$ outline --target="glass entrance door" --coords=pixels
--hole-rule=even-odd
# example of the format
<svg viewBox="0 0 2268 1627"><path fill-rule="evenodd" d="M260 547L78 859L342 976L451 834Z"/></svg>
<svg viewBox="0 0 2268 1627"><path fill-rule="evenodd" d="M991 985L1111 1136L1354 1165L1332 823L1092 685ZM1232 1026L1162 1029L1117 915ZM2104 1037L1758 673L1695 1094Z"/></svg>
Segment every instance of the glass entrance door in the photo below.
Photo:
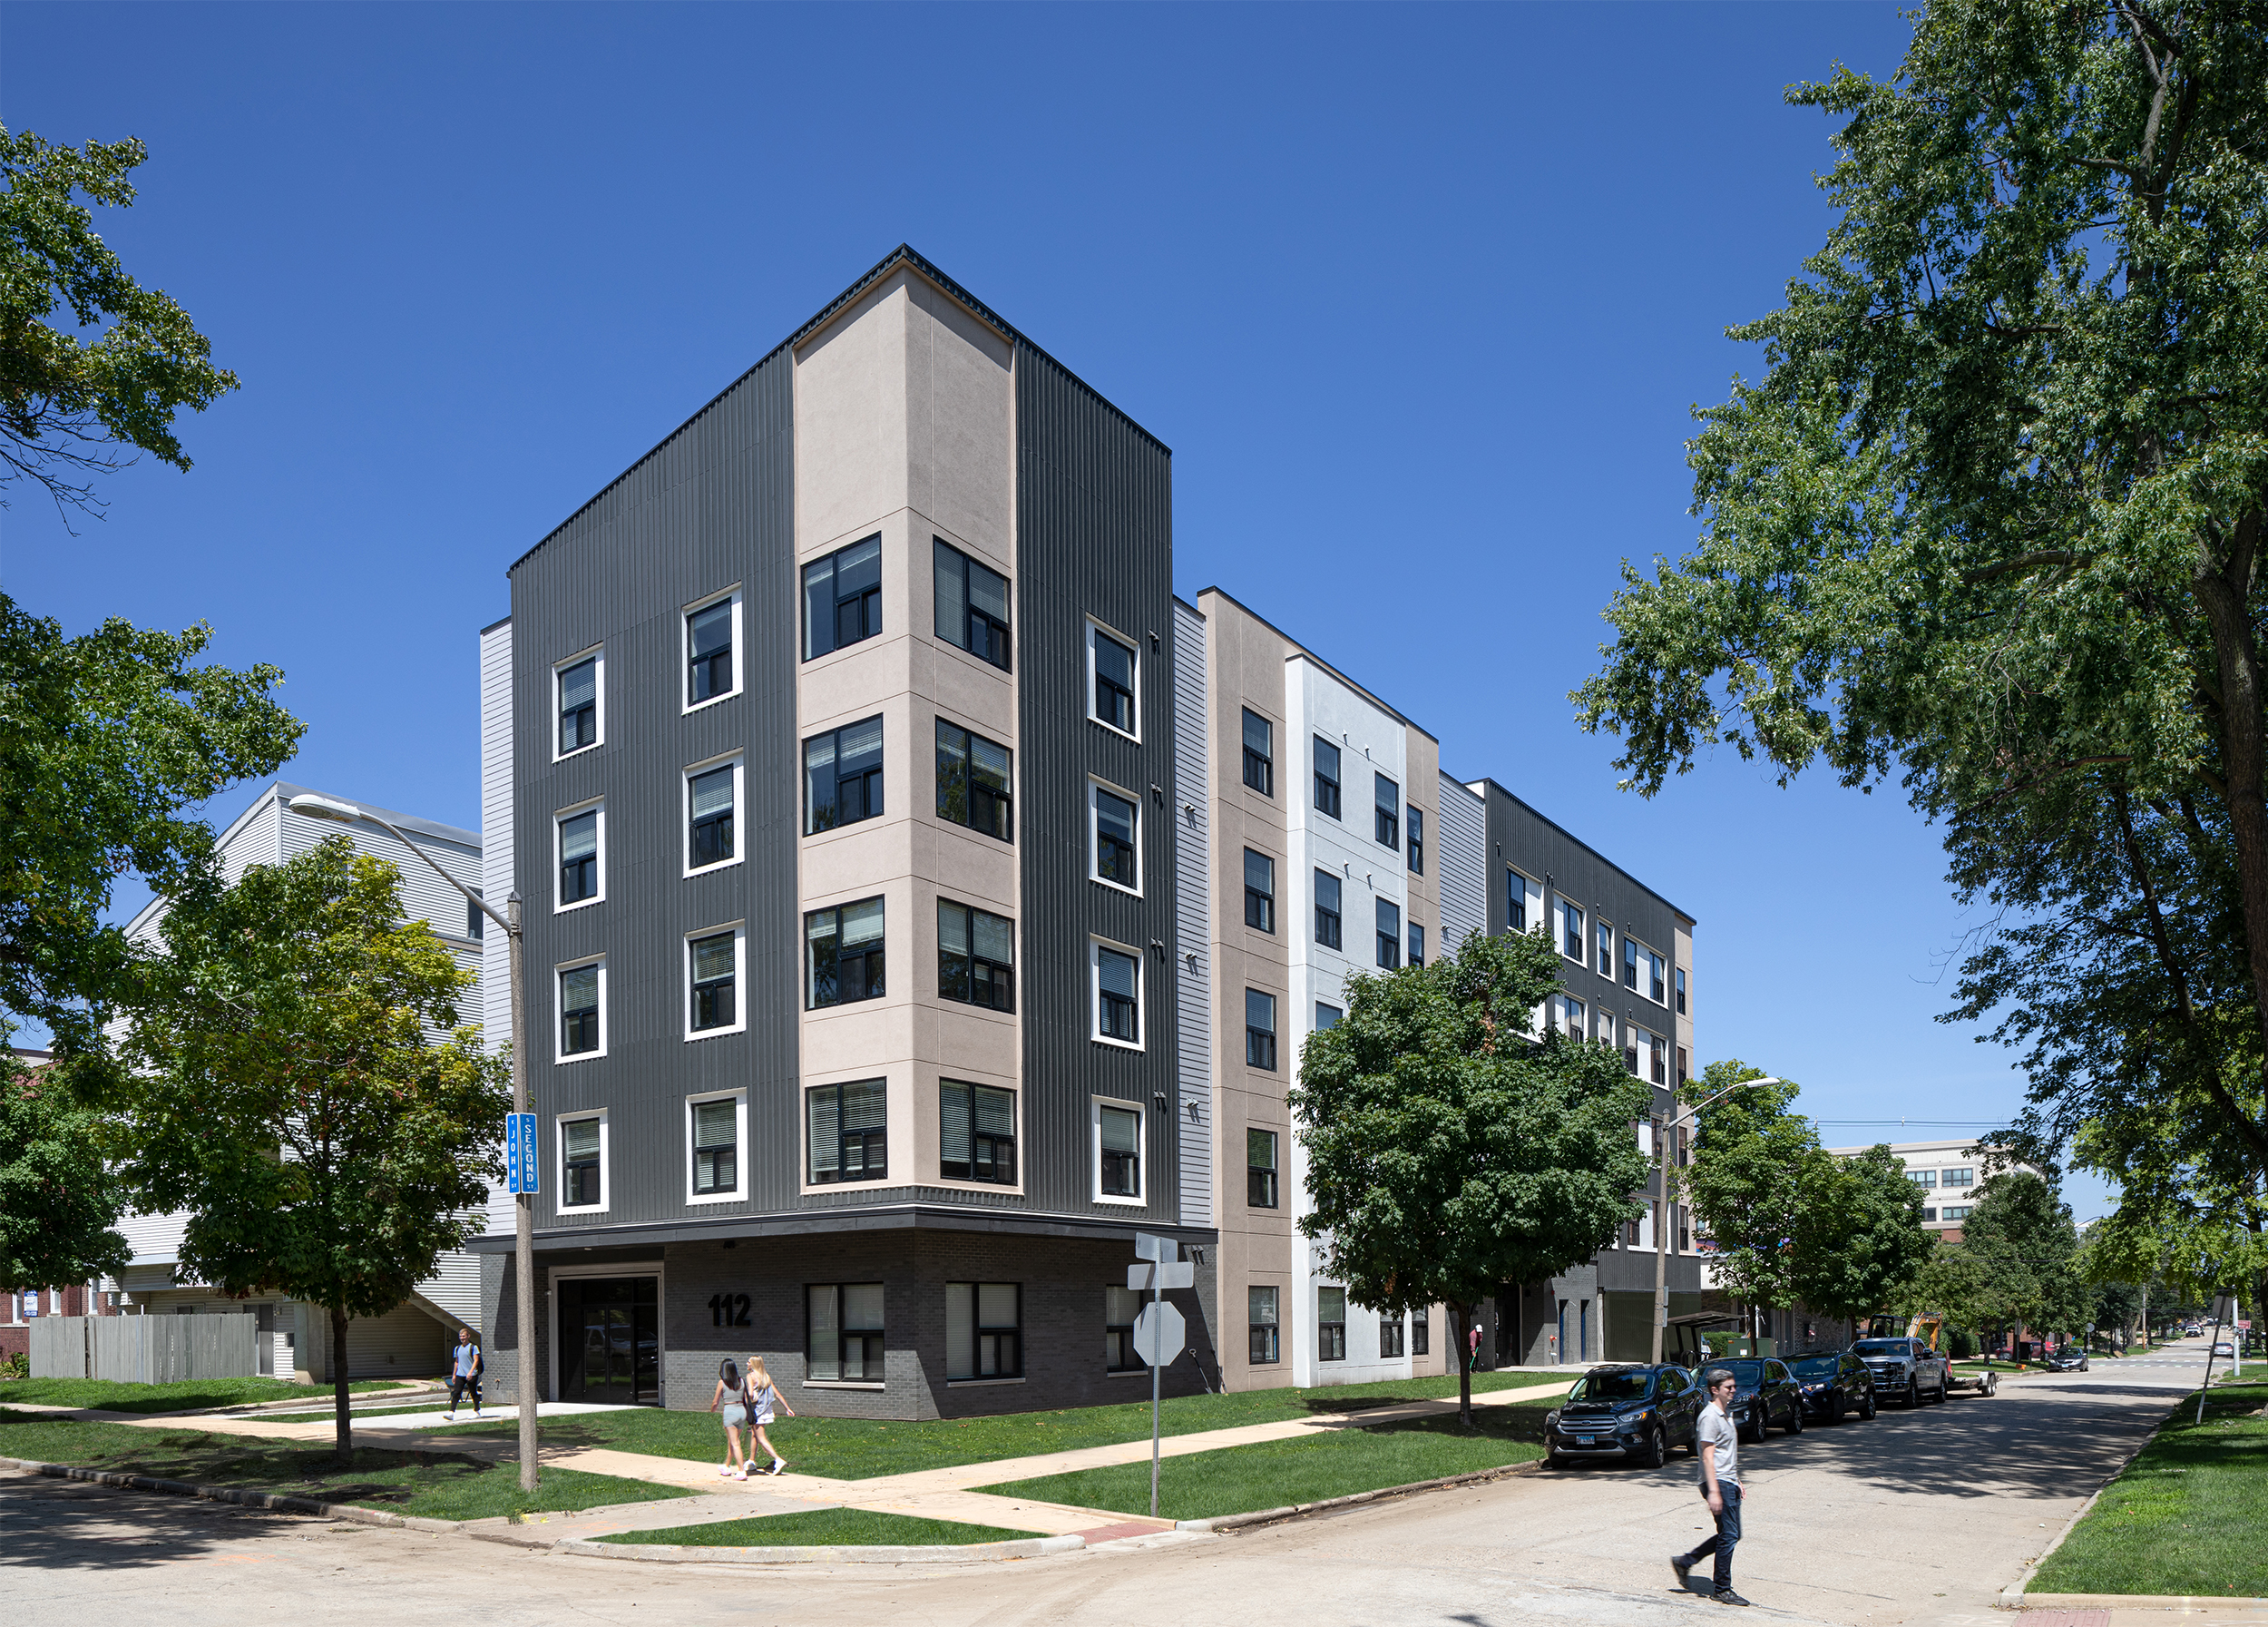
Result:
<svg viewBox="0 0 2268 1627"><path fill-rule="evenodd" d="M599 1279L567 1278L557 1279L560 1351L560 1397L564 1400L639 1405L659 1404L658 1279L650 1276Z"/></svg>

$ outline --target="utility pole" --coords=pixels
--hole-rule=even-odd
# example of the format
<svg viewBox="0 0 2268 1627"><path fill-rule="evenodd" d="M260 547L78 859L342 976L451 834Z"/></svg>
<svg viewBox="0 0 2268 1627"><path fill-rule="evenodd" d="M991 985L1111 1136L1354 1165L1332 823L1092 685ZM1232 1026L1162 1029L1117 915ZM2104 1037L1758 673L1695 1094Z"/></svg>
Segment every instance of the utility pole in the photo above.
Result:
<svg viewBox="0 0 2268 1627"><path fill-rule="evenodd" d="M1675 1143L1680 1127L1694 1122L1699 1111L1736 1089L1780 1083L1780 1080L1770 1076L1739 1082L1671 1116L1667 1135L1660 1136L1656 1152L1662 1194L1662 1213L1656 1225L1656 1277L1651 1361L1656 1365L1662 1364L1667 1320L1667 1241L1673 1226L1671 1146Z"/></svg>

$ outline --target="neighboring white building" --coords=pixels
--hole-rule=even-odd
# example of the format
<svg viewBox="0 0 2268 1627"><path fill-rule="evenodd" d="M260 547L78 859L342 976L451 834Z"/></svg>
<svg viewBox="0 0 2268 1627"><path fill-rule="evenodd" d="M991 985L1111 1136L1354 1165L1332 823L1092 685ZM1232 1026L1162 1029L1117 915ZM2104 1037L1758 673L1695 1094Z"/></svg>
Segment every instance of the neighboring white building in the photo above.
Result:
<svg viewBox="0 0 2268 1627"><path fill-rule="evenodd" d="M486 985L502 979L502 957L484 960L483 916L400 840L366 819L350 826L292 811L288 802L310 791L280 780L265 788L217 839L224 875L232 884L251 866L279 863L308 850L326 837L347 836L360 852L393 862L400 872L404 916L426 920L482 984L462 1005L461 1021L479 1021L495 1006ZM325 1312L278 1296L240 1302L181 1277L177 1265L186 1214L127 1214L119 1224L133 1252L130 1265L102 1287L118 1294L118 1308L129 1314L251 1311L265 1342L262 1364L278 1377L327 1382L328 1326ZM354 1320L348 1328L349 1377L417 1377L442 1373L457 1325L481 1329L480 1262L470 1252L445 1254L434 1277L419 1284L410 1301L384 1317ZM359 803L400 828L450 875L478 890L482 884L482 847L479 834L369 804ZM130 937L154 936L167 907L155 899L128 925ZM319 793L336 804L355 799Z"/></svg>
<svg viewBox="0 0 2268 1627"><path fill-rule="evenodd" d="M1979 1191L1989 1175L2018 1171L2040 1173L2032 1166L2012 1161L2004 1150L1967 1138L1890 1144L1890 1151L1902 1161L1909 1179L1922 1190L1925 1201L1923 1226L1933 1232L1950 1233L1953 1241L1960 1241L1959 1229L1973 1210ZM1866 1150L1862 1146L1828 1149L1833 1156L1850 1158Z"/></svg>

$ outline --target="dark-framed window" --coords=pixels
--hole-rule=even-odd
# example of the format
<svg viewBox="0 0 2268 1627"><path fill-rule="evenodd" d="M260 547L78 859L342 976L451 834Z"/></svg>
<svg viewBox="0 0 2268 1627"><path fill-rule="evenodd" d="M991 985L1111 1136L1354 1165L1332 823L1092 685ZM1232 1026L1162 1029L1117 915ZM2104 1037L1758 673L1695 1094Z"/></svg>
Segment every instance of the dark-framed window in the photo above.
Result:
<svg viewBox="0 0 2268 1627"><path fill-rule="evenodd" d="M1278 1134L1273 1131L1248 1128L1246 1132L1247 1152L1247 1200L1249 1207L1273 1209L1279 1205L1278 1171Z"/></svg>
<svg viewBox="0 0 2268 1627"><path fill-rule="evenodd" d="M940 1082L941 1177L1012 1186L1016 1179L1015 1097L1012 1091L946 1079Z"/></svg>
<svg viewBox="0 0 2268 1627"><path fill-rule="evenodd" d="M1401 964L1402 940L1402 918L1399 906L1384 898L1375 900L1376 965L1381 968L1393 969Z"/></svg>
<svg viewBox="0 0 2268 1627"><path fill-rule="evenodd" d="M881 1282L807 1285L807 1375L809 1379L826 1382L881 1383L885 1369L885 1293Z"/></svg>
<svg viewBox="0 0 2268 1627"><path fill-rule="evenodd" d="M1248 709L1242 710L1242 776L1244 785L1264 796L1273 797L1273 725Z"/></svg>
<svg viewBox="0 0 2268 1627"><path fill-rule="evenodd" d="M875 1079L813 1087L806 1092L810 1182L816 1184L880 1180L887 1176L886 1080Z"/></svg>
<svg viewBox="0 0 2268 1627"><path fill-rule="evenodd" d="M1272 1071L1276 1068L1276 1000L1273 995L1247 988L1246 995L1246 1062L1248 1066Z"/></svg>
<svg viewBox="0 0 2268 1627"><path fill-rule="evenodd" d="M1412 1315L1410 1328L1411 1341L1410 1345L1412 1355L1423 1356L1430 1353L1430 1309Z"/></svg>
<svg viewBox="0 0 2268 1627"><path fill-rule="evenodd" d="M936 725L936 810L939 818L1006 842L1013 842L1012 753L1009 748L941 719Z"/></svg>
<svg viewBox="0 0 2268 1627"><path fill-rule="evenodd" d="M560 1126L562 1162L561 1207L595 1207L602 1202L602 1120L597 1116L563 1121Z"/></svg>
<svg viewBox="0 0 2268 1627"><path fill-rule="evenodd" d="M1423 811L1413 804L1407 810L1408 839L1408 868L1413 874L1424 874L1425 833Z"/></svg>
<svg viewBox="0 0 2268 1627"><path fill-rule="evenodd" d="M1317 1002L1315 1007L1315 1031L1318 1033L1325 1032L1334 1027L1343 1020L1344 1014L1341 1007L1324 1002Z"/></svg>
<svg viewBox="0 0 2268 1627"><path fill-rule="evenodd" d="M1133 649L1097 629L1090 629L1093 674L1091 717L1130 736L1136 732L1135 676L1136 654Z"/></svg>
<svg viewBox="0 0 2268 1627"><path fill-rule="evenodd" d="M559 738L558 752L562 756L598 743L598 706L599 659L595 654L558 671Z"/></svg>
<svg viewBox="0 0 2268 1627"><path fill-rule="evenodd" d="M1247 848L1244 850L1245 920L1247 926L1270 934L1276 931L1275 869L1272 858Z"/></svg>
<svg viewBox="0 0 2268 1627"><path fill-rule="evenodd" d="M600 887L600 809L593 809L557 820L559 856L559 900L562 906L598 897Z"/></svg>
<svg viewBox="0 0 2268 1627"><path fill-rule="evenodd" d="M939 994L943 998L1005 1012L1014 1011L1014 923L1007 917L943 899L938 902L939 944Z"/></svg>
<svg viewBox="0 0 2268 1627"><path fill-rule="evenodd" d="M691 982L690 1026L695 1031L731 1027L737 1023L737 934L730 929L689 941Z"/></svg>
<svg viewBox="0 0 2268 1627"><path fill-rule="evenodd" d="M1104 1105L1099 1109L1100 1189L1104 1196L1139 1198L1141 1194L1141 1112L1136 1109Z"/></svg>
<svg viewBox="0 0 2268 1627"><path fill-rule="evenodd" d="M1139 966L1135 956L1099 946L1095 950L1098 1006L1097 1031L1100 1036L1131 1044L1140 1044L1139 992Z"/></svg>
<svg viewBox="0 0 2268 1627"><path fill-rule="evenodd" d="M1529 930L1526 879L1519 871L1508 869L1505 873L1506 893L1506 918L1510 931L1523 933Z"/></svg>
<svg viewBox="0 0 2268 1627"><path fill-rule="evenodd" d="M1383 774L1374 774L1374 837L1379 843L1399 852L1401 845L1401 799L1398 784Z"/></svg>
<svg viewBox="0 0 2268 1627"><path fill-rule="evenodd" d="M1023 1374L1021 1332L1021 1284L1012 1283L949 1282L945 1285L947 1377L951 1380L1022 1377Z"/></svg>
<svg viewBox="0 0 2268 1627"><path fill-rule="evenodd" d="M1677 1048L1677 1083L1681 1087L1687 1082L1688 1071L1687 1049L1681 1046Z"/></svg>
<svg viewBox="0 0 2268 1627"><path fill-rule="evenodd" d="M466 925L464 936L476 942L484 939L486 915L479 901L483 896L483 889L474 888L466 902Z"/></svg>
<svg viewBox="0 0 2268 1627"><path fill-rule="evenodd" d="M934 536L935 572L934 627L937 637L1004 671L1012 670L1010 589L1007 578Z"/></svg>
<svg viewBox="0 0 2268 1627"><path fill-rule="evenodd" d="M1094 877L1130 890L1139 890L1138 851L1139 809L1136 802L1094 785L1091 791Z"/></svg>
<svg viewBox="0 0 2268 1627"><path fill-rule="evenodd" d="M1379 1354L1382 1359L1400 1358L1405 1355L1405 1336L1406 1323L1402 1316L1381 1315L1378 1327Z"/></svg>
<svg viewBox="0 0 2268 1627"><path fill-rule="evenodd" d="M1317 1360L1322 1361L1345 1361L1346 1293L1344 1288L1318 1287L1317 1290Z"/></svg>
<svg viewBox="0 0 2268 1627"><path fill-rule="evenodd" d="M881 634L882 627L880 573L881 542L878 534L806 565L803 572L805 636L804 659L809 660Z"/></svg>
<svg viewBox="0 0 2268 1627"><path fill-rule="evenodd" d="M807 833L817 833L880 816L884 810L883 720L878 715L808 739L804 743L804 763L807 789Z"/></svg>
<svg viewBox="0 0 2268 1627"><path fill-rule="evenodd" d="M1247 1292L1248 1318L1248 1361L1253 1365L1271 1365L1280 1363L1280 1289L1275 1286L1249 1286Z"/></svg>
<svg viewBox="0 0 2268 1627"><path fill-rule="evenodd" d="M1563 899L1560 904L1563 935L1562 953L1568 957L1581 964L1585 959L1584 929L1584 912L1579 905Z"/></svg>
<svg viewBox="0 0 2268 1627"><path fill-rule="evenodd" d="M1413 921L1408 924L1407 937L1408 963L1413 966L1422 966L1425 963L1425 933L1422 924Z"/></svg>
<svg viewBox="0 0 2268 1627"><path fill-rule="evenodd" d="M690 1103L692 1157L691 1186L696 1196L729 1193L738 1188L738 1096Z"/></svg>
<svg viewBox="0 0 2268 1627"><path fill-rule="evenodd" d="M1680 1014L1686 1014L1687 1007L1686 972L1682 966L1675 969L1675 1009Z"/></svg>
<svg viewBox="0 0 2268 1627"><path fill-rule="evenodd" d="M1142 1299L1139 1294L1117 1284L1105 1286L1105 1320L1106 1371L1121 1372L1142 1369L1145 1365L1134 1348L1132 1334Z"/></svg>
<svg viewBox="0 0 2268 1627"><path fill-rule="evenodd" d="M733 647L735 598L729 595L687 613L685 633L688 665L687 705L693 705L730 693L735 689Z"/></svg>
<svg viewBox="0 0 2268 1627"><path fill-rule="evenodd" d="M560 971L558 975L561 1020L561 1053L567 1056L598 1052L601 1042L601 965L596 962Z"/></svg>
<svg viewBox="0 0 2268 1627"><path fill-rule="evenodd" d="M736 793L738 763L729 763L688 777L688 868L696 869L732 859L736 849Z"/></svg>
<svg viewBox="0 0 2268 1627"><path fill-rule="evenodd" d="M884 996L885 991L885 903L879 897L809 912L806 915L807 1005L814 1009Z"/></svg>
<svg viewBox="0 0 2268 1627"><path fill-rule="evenodd" d="M1341 877L1318 868L1315 873L1315 939L1320 945L1335 949L1343 947L1342 897Z"/></svg>
<svg viewBox="0 0 2268 1627"><path fill-rule="evenodd" d="M1613 930L1611 924L1600 920L1595 922L1596 956L1595 969L1599 975L1611 979L1614 975L1613 945Z"/></svg>
<svg viewBox="0 0 2268 1627"><path fill-rule="evenodd" d="M1622 981L1625 987L1636 991L1638 985L1638 945L1626 934L1622 942Z"/></svg>
<svg viewBox="0 0 2268 1627"><path fill-rule="evenodd" d="M1317 736L1314 740L1315 806L1316 809L1334 818L1341 818L1341 754L1338 747Z"/></svg>

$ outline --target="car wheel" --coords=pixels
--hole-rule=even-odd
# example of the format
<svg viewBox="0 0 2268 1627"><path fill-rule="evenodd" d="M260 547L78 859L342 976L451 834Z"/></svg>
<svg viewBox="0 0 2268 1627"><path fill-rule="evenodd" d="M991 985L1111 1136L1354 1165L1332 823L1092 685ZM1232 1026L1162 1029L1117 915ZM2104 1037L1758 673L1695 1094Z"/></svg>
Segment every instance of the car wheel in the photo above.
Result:
<svg viewBox="0 0 2268 1627"><path fill-rule="evenodd" d="M1657 1469L1665 1465L1667 1455L1667 1448L1663 1430L1657 1423L1648 1427L1645 1450L1638 1460L1644 1467Z"/></svg>
<svg viewBox="0 0 2268 1627"><path fill-rule="evenodd" d="M1838 1388L1831 1393L1824 1421L1831 1425L1839 1425L1843 1419L1846 1410L1846 1400L1843 1391Z"/></svg>
<svg viewBox="0 0 2268 1627"><path fill-rule="evenodd" d="M1548 1451L1545 1456L1545 1465L1548 1469L1558 1470L1566 1468L1568 1461L1563 1455L1554 1451Z"/></svg>
<svg viewBox="0 0 2268 1627"><path fill-rule="evenodd" d="M1799 1436L1804 1432L1804 1423L1801 1403L1798 1399L1791 1406L1789 1420L1785 1431L1789 1436Z"/></svg>
<svg viewBox="0 0 2268 1627"><path fill-rule="evenodd" d="M1870 1386L1862 1411L1862 1420L1872 1421L1878 1416L1878 1404L1873 1391Z"/></svg>
<svg viewBox="0 0 2268 1627"><path fill-rule="evenodd" d="M1917 1380L1910 1379L1905 1394L1904 1404L1909 1409L1918 1409L1921 1403L1921 1393Z"/></svg>

